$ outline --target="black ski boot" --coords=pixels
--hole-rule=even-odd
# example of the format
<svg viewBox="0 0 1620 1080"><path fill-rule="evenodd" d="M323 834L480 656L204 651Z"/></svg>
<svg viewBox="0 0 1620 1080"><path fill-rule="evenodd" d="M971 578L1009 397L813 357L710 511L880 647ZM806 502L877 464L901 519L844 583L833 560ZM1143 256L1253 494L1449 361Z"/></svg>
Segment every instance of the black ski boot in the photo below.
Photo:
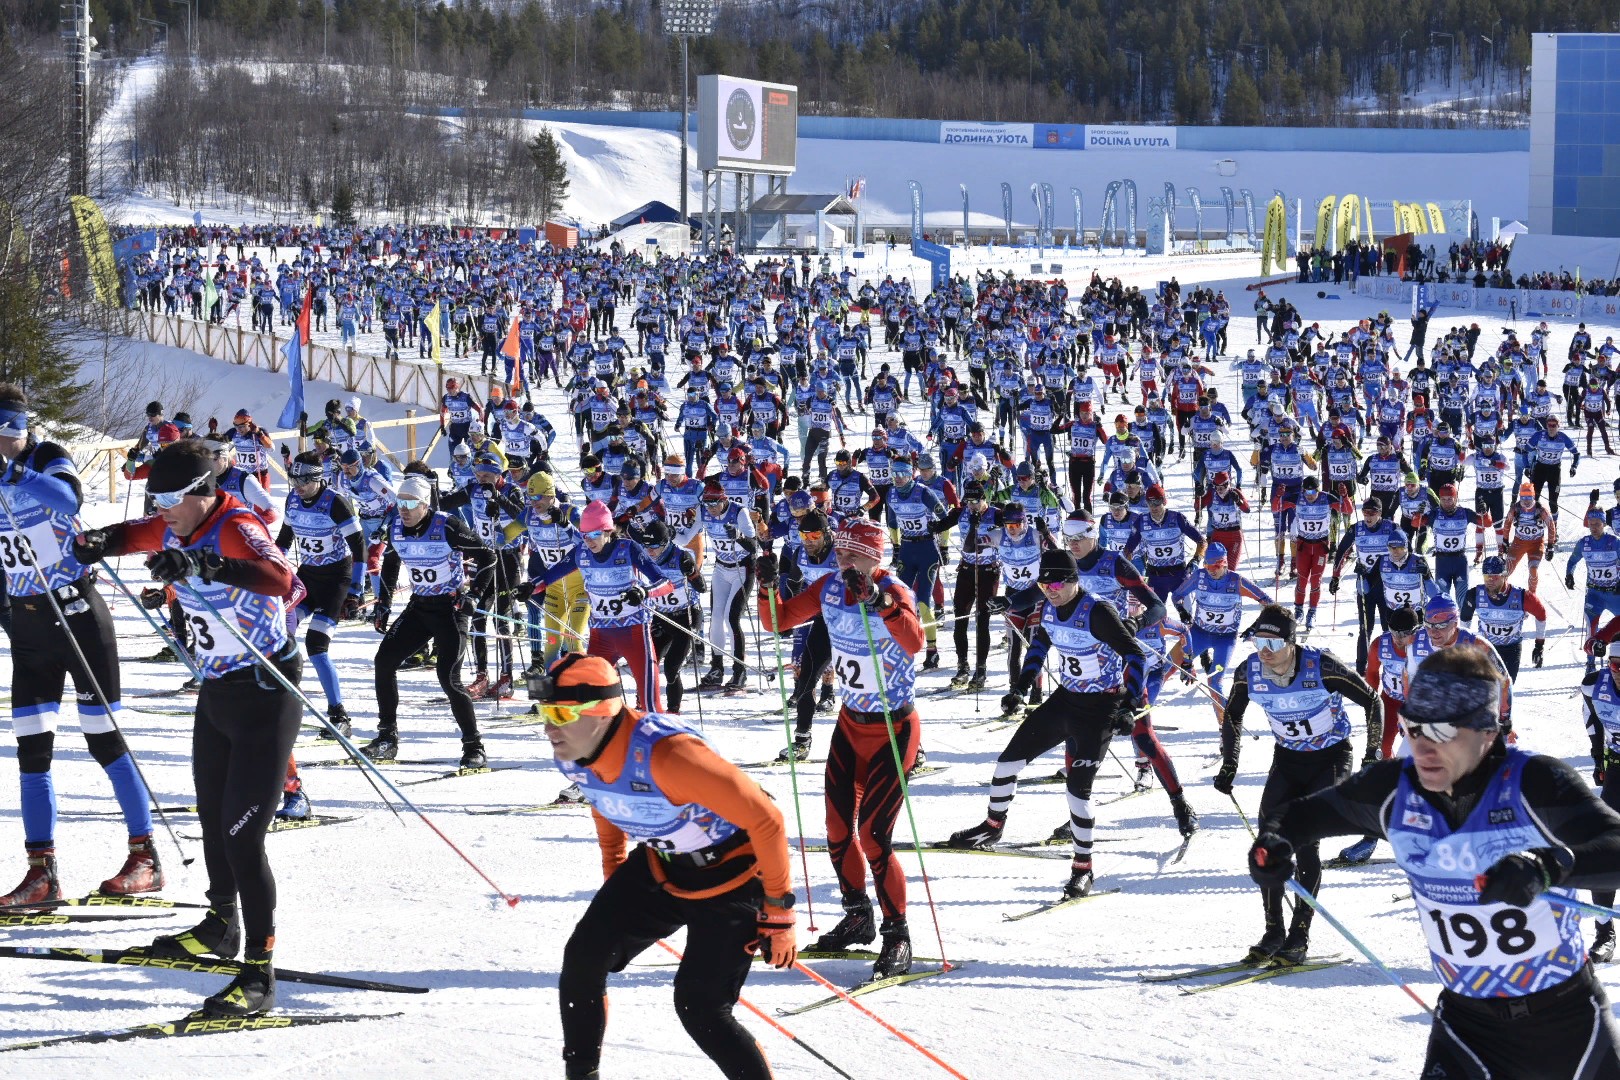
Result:
<svg viewBox="0 0 1620 1080"><path fill-rule="evenodd" d="M985 821L975 826L953 833L943 846L950 849L961 850L982 850L991 848L1003 835L1005 820L1005 814L992 813Z"/></svg>
<svg viewBox="0 0 1620 1080"><path fill-rule="evenodd" d="M205 1000L200 1012L211 1017L246 1017L268 1014L275 1007L275 976L271 961L271 951L264 948L249 947L243 962L243 970L223 989Z"/></svg>
<svg viewBox="0 0 1620 1080"><path fill-rule="evenodd" d="M966 661L960 661L950 684L952 690L962 690L968 688L969 678L969 667Z"/></svg>
<svg viewBox="0 0 1620 1080"><path fill-rule="evenodd" d="M938 669L940 666L940 657L937 647L930 647L926 650L923 663L920 668L925 671Z"/></svg>
<svg viewBox="0 0 1620 1080"><path fill-rule="evenodd" d="M1309 946L1309 919L1302 922L1297 916L1281 946L1274 955L1273 961L1278 964L1292 966L1305 963ZM1300 905L1308 910L1308 905Z"/></svg>
<svg viewBox="0 0 1620 1080"><path fill-rule="evenodd" d="M393 762L398 755L398 736L396 728L379 728L376 738L360 747L360 752L374 762Z"/></svg>
<svg viewBox="0 0 1620 1080"><path fill-rule="evenodd" d="M1180 834L1185 838L1191 837L1198 829L1198 815L1187 802L1184 793L1176 795L1171 798L1171 805Z"/></svg>
<svg viewBox="0 0 1620 1080"><path fill-rule="evenodd" d="M740 664L734 664L730 678L724 685L724 690L733 692L745 690L748 682L746 669Z"/></svg>
<svg viewBox="0 0 1620 1080"><path fill-rule="evenodd" d="M476 738L463 742L463 752L457 768L462 771L481 770L488 768L486 756L481 740Z"/></svg>
<svg viewBox="0 0 1620 1080"><path fill-rule="evenodd" d="M1063 889L1062 898L1066 900L1076 899L1087 896L1091 893L1094 877L1090 861L1077 859L1072 862L1070 879Z"/></svg>
<svg viewBox="0 0 1620 1080"><path fill-rule="evenodd" d="M831 713L836 707L836 693L834 687L831 683L824 683L821 688L816 707L816 713L823 715Z"/></svg>
<svg viewBox="0 0 1620 1080"><path fill-rule="evenodd" d="M1612 959L1615 947L1616 934L1612 921L1602 921L1597 922L1592 944L1589 950L1589 956L1594 963L1607 963Z"/></svg>
<svg viewBox="0 0 1620 1080"><path fill-rule="evenodd" d="M186 959L205 956L234 959L241 948L242 938L238 913L234 905L214 904L197 925L186 931L158 936L145 951L154 955Z"/></svg>
<svg viewBox="0 0 1620 1080"><path fill-rule="evenodd" d="M715 662L699 682L698 690L711 690L718 689L724 681L724 669L717 657Z"/></svg>
<svg viewBox="0 0 1620 1080"><path fill-rule="evenodd" d="M923 769L927 764L927 756L923 747L919 745L916 752L913 763L906 771L908 777L919 769Z"/></svg>
<svg viewBox="0 0 1620 1080"><path fill-rule="evenodd" d="M1245 959L1249 963L1270 963L1284 944L1286 934L1282 925L1268 922L1261 939L1251 947Z"/></svg>
<svg viewBox="0 0 1620 1080"><path fill-rule="evenodd" d="M885 919L880 928L882 939L879 956L873 967L873 978L882 978L909 974L912 962L912 951L908 925L904 916Z"/></svg>
<svg viewBox="0 0 1620 1080"><path fill-rule="evenodd" d="M337 732L347 739L352 733L352 722L343 704L338 704L329 707L328 720L332 727L321 729L317 736L318 740L337 740Z"/></svg>
<svg viewBox="0 0 1620 1080"><path fill-rule="evenodd" d="M846 893L843 898L844 916L833 929L819 938L810 948L814 951L833 951L846 950L852 946L869 944L877 938L877 932L871 900L864 891Z"/></svg>
<svg viewBox="0 0 1620 1080"><path fill-rule="evenodd" d="M793 743L782 751L776 759L777 763L786 763L790 761L797 763L808 761L810 756L811 738L807 735L803 736L795 735Z"/></svg>
<svg viewBox="0 0 1620 1080"><path fill-rule="evenodd" d="M978 691L984 689L987 683L987 676L984 667L978 667L974 671L967 684L966 689L974 691Z"/></svg>

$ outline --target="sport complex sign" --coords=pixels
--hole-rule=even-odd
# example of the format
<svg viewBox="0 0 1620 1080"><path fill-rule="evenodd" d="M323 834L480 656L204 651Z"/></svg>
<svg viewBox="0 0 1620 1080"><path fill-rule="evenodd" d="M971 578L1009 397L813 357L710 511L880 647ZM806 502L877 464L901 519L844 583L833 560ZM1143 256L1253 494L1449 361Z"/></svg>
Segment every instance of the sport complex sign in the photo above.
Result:
<svg viewBox="0 0 1620 1080"><path fill-rule="evenodd" d="M1177 148L1177 130L1174 126L1039 124L1011 124L984 122L942 122L940 126L940 143L944 145L1026 149L1115 151L1122 150L1173 150Z"/></svg>

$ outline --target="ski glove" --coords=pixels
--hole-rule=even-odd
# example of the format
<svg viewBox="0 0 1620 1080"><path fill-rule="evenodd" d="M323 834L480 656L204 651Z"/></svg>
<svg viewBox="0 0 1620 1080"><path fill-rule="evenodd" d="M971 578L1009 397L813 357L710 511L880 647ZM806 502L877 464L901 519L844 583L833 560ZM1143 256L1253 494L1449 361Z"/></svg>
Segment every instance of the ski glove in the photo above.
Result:
<svg viewBox="0 0 1620 1080"><path fill-rule="evenodd" d="M535 583L531 581L521 581L514 584L509 591L509 595L515 603L528 603L535 593Z"/></svg>
<svg viewBox="0 0 1620 1080"><path fill-rule="evenodd" d="M851 601L867 604L875 609L880 606L881 592L876 586L870 574L853 567L842 570L842 580Z"/></svg>
<svg viewBox="0 0 1620 1080"><path fill-rule="evenodd" d="M145 565L154 578L167 584L173 584L190 577L199 577L205 582L212 582L212 575L223 567L223 561L217 553L173 548L166 548L150 556Z"/></svg>
<svg viewBox="0 0 1620 1080"><path fill-rule="evenodd" d="M1006 612L1011 606L1009 597L999 595L988 598L983 602L986 612L993 615Z"/></svg>
<svg viewBox="0 0 1620 1080"><path fill-rule="evenodd" d="M1213 779L1212 785L1219 794L1231 796L1237 771L1236 763L1224 762Z"/></svg>
<svg viewBox="0 0 1620 1080"><path fill-rule="evenodd" d="M110 541L108 530L98 529L88 529L73 538L73 554L76 560L85 565L100 561L105 557Z"/></svg>
<svg viewBox="0 0 1620 1080"><path fill-rule="evenodd" d="M1532 662L1534 667L1539 668L1543 667L1545 642L1544 640L1537 640L1534 644L1532 651Z"/></svg>
<svg viewBox="0 0 1620 1080"><path fill-rule="evenodd" d="M1475 884L1479 891L1479 904L1504 903L1520 907L1528 906L1543 891L1559 884L1569 876L1573 869L1573 855L1566 847L1543 847L1505 856L1476 879Z"/></svg>
<svg viewBox="0 0 1620 1080"><path fill-rule="evenodd" d="M1022 707L1024 700L1022 694L1015 691L1003 695L1000 702L1003 714L1010 715L1016 712Z"/></svg>
<svg viewBox="0 0 1620 1080"><path fill-rule="evenodd" d="M627 605L640 606L646 599L648 594L646 589L638 584L632 584L621 594L624 601Z"/></svg>
<svg viewBox="0 0 1620 1080"><path fill-rule="evenodd" d="M157 611L164 607L167 602L166 590L159 588L150 587L142 589L139 598L140 606L144 609L150 611Z"/></svg>
<svg viewBox="0 0 1620 1080"><path fill-rule="evenodd" d="M747 947L748 953L762 955L774 968L783 969L791 967L797 959L796 924L794 913L766 903L759 913L757 922L758 938Z"/></svg>
<svg viewBox="0 0 1620 1080"><path fill-rule="evenodd" d="M1112 717L1113 729L1116 735L1125 736L1130 735L1135 725L1137 718L1137 703L1128 696L1121 696L1115 705Z"/></svg>
<svg viewBox="0 0 1620 1080"><path fill-rule="evenodd" d="M390 618L390 609L388 604L380 601L374 607L372 621L373 628L380 634L387 634Z"/></svg>
<svg viewBox="0 0 1620 1080"><path fill-rule="evenodd" d="M1340 582L1340 576L1334 575L1329 582L1328 590L1331 596L1336 596L1339 590Z"/></svg>
<svg viewBox="0 0 1620 1080"><path fill-rule="evenodd" d="M361 605L361 597L355 593L349 593L343 605L340 615L343 620L352 620L359 617Z"/></svg>
<svg viewBox="0 0 1620 1080"><path fill-rule="evenodd" d="M1290 842L1274 833L1267 832L1259 835L1250 850L1248 859L1250 878L1262 887L1282 888L1294 875L1295 869L1294 849Z"/></svg>
<svg viewBox="0 0 1620 1080"><path fill-rule="evenodd" d="M1565 586L1567 590L1573 590L1575 587L1575 579L1573 571L1566 573L1565 582Z"/></svg>
<svg viewBox="0 0 1620 1080"><path fill-rule="evenodd" d="M759 581L763 587L775 587L777 581L779 569L777 558L774 553L767 551L759 556L755 561L755 570Z"/></svg>

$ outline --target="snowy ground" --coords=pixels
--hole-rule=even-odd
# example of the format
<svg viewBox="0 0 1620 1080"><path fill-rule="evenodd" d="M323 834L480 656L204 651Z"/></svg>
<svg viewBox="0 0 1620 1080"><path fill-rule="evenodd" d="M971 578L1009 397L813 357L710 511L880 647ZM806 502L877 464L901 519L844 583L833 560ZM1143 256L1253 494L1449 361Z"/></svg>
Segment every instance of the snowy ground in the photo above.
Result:
<svg viewBox="0 0 1620 1080"><path fill-rule="evenodd" d="M1178 841L1162 791L1098 809L1097 885L1123 893L1018 924L998 916L1057 896L1067 862L930 852L926 860L939 938L914 856L906 854L916 952L962 963L961 970L863 1000L974 1080L1046 1075L1257 1077L1411 1077L1421 1059L1428 1018L1365 962L1192 998L1137 976L1236 960L1261 931L1258 898L1243 869L1248 836L1230 804L1208 787L1218 746L1207 700L1172 681L1155 716L1204 826L1180 865L1166 865ZM479 705L491 762L518 769L405 789L520 905L509 910L419 821L395 822L354 769L308 769L305 782L318 811L360 820L268 839L280 889L277 960L286 965L431 985L429 996L401 997L281 984L280 1004L292 1012L403 1013L363 1024L201 1039L30 1051L29 1077L354 1076L559 1076L560 1046L554 987L562 946L600 879L596 846L584 811L485 817L478 810L547 802L563 784L536 727L507 726L527 705ZM0 987L0 1042L180 1017L223 980L181 974L6 959ZM1009 733L965 726L992 713L1005 681L1005 653L992 654L992 688L981 696L943 692L955 657L947 643L944 670L921 676L924 741L932 761L950 767L913 785L917 829L925 842L982 819L991 764ZM163 806L190 803L186 697L139 697L180 683L182 669L134 662L159 644L130 602L111 593L124 666L125 727ZM614 980L604 1076L716 1076L679 1027L670 1004L670 957L655 949ZM1577 699L1579 597L1564 591L1561 572L1546 572L1540 594L1556 609L1545 670L1526 670L1518 683L1520 743L1589 768ZM119 865L123 836L105 782L71 732L58 739L59 853L65 890L82 895ZM1437 991L1400 874L1388 865L1327 873L1323 901L1431 1002ZM856 1077L943 1075L847 1005L784 1020L787 1028ZM713 742L736 761L769 759L785 741L774 688L702 703L701 721ZM280 409L282 379L168 351L152 354L152 370L179 365L218 377L192 415L203 418L245 404L262 418ZM405 754L453 761L459 747L431 674L402 674ZM343 626L332 647L359 732L375 727L370 665L378 639L367 625ZM9 944L123 947L187 922L177 917L139 924L7 930ZM1010 818L1009 839L1039 839L1066 819L1061 786L1023 789ZM823 994L801 974L757 970L744 995L765 1011L802 1005ZM836 921L837 891L825 854L809 854L810 904L801 903L801 941ZM1366 301L1317 301L1315 286L1275 288L1332 331L1377 307ZM781 1077L827 1077L829 1070L745 1014ZM1316 643L1352 656L1353 603L1324 599ZM22 872L15 799L0 794L1 888ZM1271 748L1246 740L1237 799L1253 816ZM825 841L817 768L798 773L805 840ZM172 897L200 901L205 880L163 840ZM1617 459L1600 456L1569 485L1565 504L1580 508L1591 485L1608 491ZM1253 269L1144 259L1132 268L1141 280ZM788 771L757 771L796 828ZM1097 802L1130 790L1125 770L1110 763L1099 776ZM818 962L825 976L850 985L866 974L859 963ZM1191 484L1184 464L1168 476L1173 505L1187 505ZM1253 321L1238 318L1230 342L1239 354L1253 342ZM1316 952L1352 953L1318 921ZM123 509L99 502L86 509L93 524L116 518ZM422 777L430 767L391 766L396 781ZM131 558L119 570L137 588L146 575ZM1054 754L1028 770L1033 780L1061 764ZM1239 400L1235 377L1220 379L1223 400ZM825 751L830 721L817 721L817 758ZM325 747L298 751L309 762L338 756ZM1484 343L1497 340L1500 323L1482 319ZM544 389L541 404L556 415L561 395ZM176 816L179 832L196 836L195 818ZM1244 570L1273 585L1252 556ZM775 670L768 641L759 666ZM311 385L312 402L337 393ZM149 395L131 380L131 399Z"/></svg>

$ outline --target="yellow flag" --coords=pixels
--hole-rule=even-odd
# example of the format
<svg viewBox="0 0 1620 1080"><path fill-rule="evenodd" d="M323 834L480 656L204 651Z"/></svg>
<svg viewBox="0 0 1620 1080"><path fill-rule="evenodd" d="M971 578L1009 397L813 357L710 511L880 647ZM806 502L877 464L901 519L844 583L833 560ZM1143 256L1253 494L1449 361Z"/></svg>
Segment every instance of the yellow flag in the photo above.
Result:
<svg viewBox="0 0 1620 1080"><path fill-rule="evenodd" d="M440 306L437 300L426 316L425 324L432 341L430 358L435 362L439 362L441 355Z"/></svg>

